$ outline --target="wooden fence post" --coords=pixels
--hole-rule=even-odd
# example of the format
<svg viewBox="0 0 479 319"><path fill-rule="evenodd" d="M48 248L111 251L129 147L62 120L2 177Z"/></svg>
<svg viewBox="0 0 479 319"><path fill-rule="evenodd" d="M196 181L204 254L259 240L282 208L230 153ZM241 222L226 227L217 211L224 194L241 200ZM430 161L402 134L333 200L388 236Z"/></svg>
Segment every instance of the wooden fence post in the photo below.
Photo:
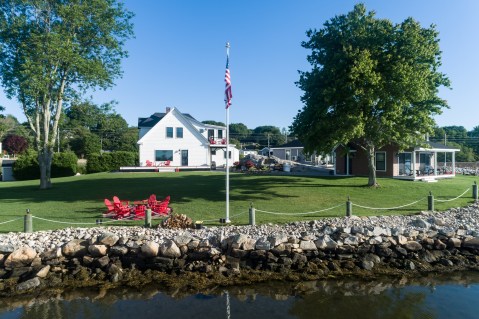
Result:
<svg viewBox="0 0 479 319"><path fill-rule="evenodd" d="M348 199L346 203L346 216L348 216L348 217L352 215L352 201L351 203L350 198L348 195Z"/></svg>
<svg viewBox="0 0 479 319"><path fill-rule="evenodd" d="M26 209L26 214L24 217L24 232L27 233L32 233L33 231L32 216L29 209Z"/></svg>
<svg viewBox="0 0 479 319"><path fill-rule="evenodd" d="M253 207L253 203L251 203L251 205L249 209L249 225L255 225L255 208Z"/></svg>
<svg viewBox="0 0 479 319"><path fill-rule="evenodd" d="M428 211L434 211L434 197L431 191L430 192L428 196Z"/></svg>
<svg viewBox="0 0 479 319"><path fill-rule="evenodd" d="M151 209L146 209L145 223L145 227L150 228L152 226L151 217L152 216L151 213Z"/></svg>

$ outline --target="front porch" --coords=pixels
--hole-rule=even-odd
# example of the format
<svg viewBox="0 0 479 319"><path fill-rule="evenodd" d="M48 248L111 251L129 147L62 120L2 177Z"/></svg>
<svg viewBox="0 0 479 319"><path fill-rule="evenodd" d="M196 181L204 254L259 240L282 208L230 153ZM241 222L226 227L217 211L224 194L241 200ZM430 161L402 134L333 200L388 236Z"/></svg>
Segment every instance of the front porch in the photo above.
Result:
<svg viewBox="0 0 479 319"><path fill-rule="evenodd" d="M453 178L455 175L455 152L460 151L459 149L452 149L440 144L428 142L428 146L432 148L417 147L410 151L400 152L396 154L394 174L392 178L420 181L435 181L438 179ZM439 156L443 157L442 162L438 162Z"/></svg>

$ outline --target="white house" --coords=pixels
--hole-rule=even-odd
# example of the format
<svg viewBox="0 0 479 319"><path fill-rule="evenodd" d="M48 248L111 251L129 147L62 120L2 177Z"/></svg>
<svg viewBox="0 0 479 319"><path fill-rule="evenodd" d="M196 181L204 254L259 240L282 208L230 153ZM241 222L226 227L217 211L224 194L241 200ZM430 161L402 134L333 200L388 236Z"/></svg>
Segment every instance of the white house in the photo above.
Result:
<svg viewBox="0 0 479 319"><path fill-rule="evenodd" d="M181 167L188 167L211 166L213 162L218 166L226 165L226 127L206 124L201 123L188 114L183 114L176 108L171 108L167 107L165 113L156 113L147 118L139 118L138 122L139 134L139 139L137 143L139 146L139 158L140 166L155 165L153 166L166 165ZM234 162L239 160L239 151L234 145L230 144L229 149L230 154L229 165L232 166Z"/></svg>

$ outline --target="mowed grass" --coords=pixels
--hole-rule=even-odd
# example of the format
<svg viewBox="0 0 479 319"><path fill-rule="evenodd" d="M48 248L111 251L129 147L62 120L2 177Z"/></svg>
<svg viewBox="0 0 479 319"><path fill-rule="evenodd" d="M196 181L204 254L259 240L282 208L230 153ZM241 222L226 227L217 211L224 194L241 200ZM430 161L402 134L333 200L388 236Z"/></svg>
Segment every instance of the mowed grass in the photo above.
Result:
<svg viewBox="0 0 479 319"><path fill-rule="evenodd" d="M23 217L28 208L34 217L33 224L34 230L42 230L73 227L94 227L96 220L102 218L102 214L106 209L103 202L104 198L111 198L115 195L131 201L145 199L151 194L156 194L160 198L171 196L170 204L176 214L184 214L195 220L204 220L206 225L219 225L219 219L225 217L225 174L220 172L182 172L178 173L104 173L53 179L53 188L48 190L39 190L39 180L30 181L0 182L0 232L23 231ZM380 188L366 188L367 179L360 177L307 177L303 176L230 174L230 218L233 224L242 225L248 224L248 210L251 204L256 208L256 223L282 223L317 219L324 217L336 217L345 215L348 195L354 204L376 208L387 208L406 205L419 200L416 204L393 210L376 210L353 207L353 215L411 214L427 209L427 196L431 190L436 199L443 200L454 199L469 189L463 196L456 200L445 202L435 202L435 209L439 211L472 203L472 185L478 177L462 176L433 183L415 182L390 179L379 179ZM143 225L145 221L117 221L107 225ZM154 220L154 224L158 224L161 220ZM103 223L111 220L103 218Z"/></svg>

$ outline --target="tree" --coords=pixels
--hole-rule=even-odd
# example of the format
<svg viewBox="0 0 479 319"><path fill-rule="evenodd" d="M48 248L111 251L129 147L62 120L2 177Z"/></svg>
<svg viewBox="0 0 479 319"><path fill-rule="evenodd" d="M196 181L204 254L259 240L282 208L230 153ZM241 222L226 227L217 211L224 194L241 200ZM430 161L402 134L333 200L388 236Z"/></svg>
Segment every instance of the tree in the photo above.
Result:
<svg viewBox="0 0 479 319"><path fill-rule="evenodd" d="M281 132L279 128L274 126L259 126L254 129L253 132L254 139L256 143L261 143L265 145L272 146L276 146L285 143L285 136Z"/></svg>
<svg viewBox="0 0 479 319"><path fill-rule="evenodd" d="M245 124L241 123L233 123L229 124L229 133L230 137L233 137L241 141L241 140L248 138L251 133L251 132Z"/></svg>
<svg viewBox="0 0 479 319"><path fill-rule="evenodd" d="M17 155L22 153L28 149L28 142L24 137L16 135L9 135L3 140L2 144L4 149L5 150L10 154L12 154Z"/></svg>
<svg viewBox="0 0 479 319"><path fill-rule="evenodd" d="M207 121L203 121L200 123L206 124L218 126L226 126L223 122L219 122L211 120L205 120Z"/></svg>
<svg viewBox="0 0 479 319"><path fill-rule="evenodd" d="M308 41L302 43L303 47L312 51L307 58L313 70L301 72L297 86L304 91L301 99L304 104L303 110L299 110L291 126L292 133L298 136L305 146L306 151L329 152L335 145L353 143L366 152L368 159L369 178L368 185L377 186L375 163L375 150L392 143L402 149L420 143L426 133L432 133L434 122L432 116L441 113L442 108L447 107L447 102L438 97L438 88L442 86L449 87L450 83L446 76L437 70L441 64L438 34L434 26L423 28L411 17L399 24L394 24L388 20L375 18L375 12L367 12L364 4L357 4L349 14L337 16L326 22L321 30L307 30Z"/></svg>
<svg viewBox="0 0 479 319"><path fill-rule="evenodd" d="M20 103L35 138L35 147L38 152L38 160L40 168L40 189L51 188L51 165L60 117L63 111L63 106L89 89L97 88L106 89L112 86L114 80L121 76L121 59L128 55L123 48L125 41L133 35L131 20L133 14L125 9L122 3L116 0L92 0L88 1L70 0L53 0L47 1L25 0L0 1L0 75L2 84L8 98L16 98Z"/></svg>

